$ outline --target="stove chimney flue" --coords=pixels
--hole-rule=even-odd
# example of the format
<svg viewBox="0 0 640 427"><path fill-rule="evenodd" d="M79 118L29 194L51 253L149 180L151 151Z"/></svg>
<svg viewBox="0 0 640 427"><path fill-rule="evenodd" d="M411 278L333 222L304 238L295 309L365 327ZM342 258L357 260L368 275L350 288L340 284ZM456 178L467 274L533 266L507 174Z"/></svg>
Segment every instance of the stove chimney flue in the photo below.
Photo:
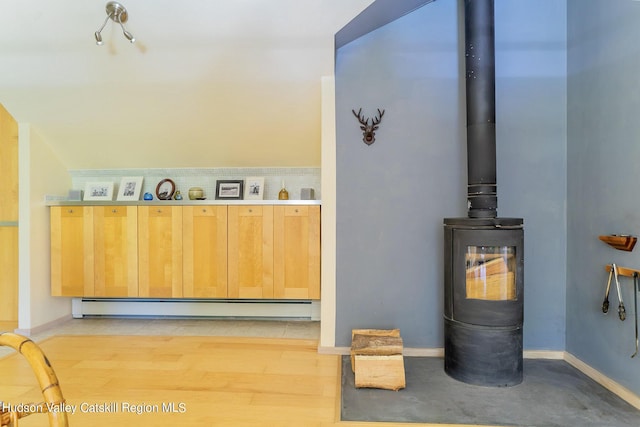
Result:
<svg viewBox="0 0 640 427"><path fill-rule="evenodd" d="M495 68L494 23L494 0L465 0L465 46L466 88L467 138L468 193L468 217L473 218L495 218L497 214L496 157L495 114Z"/></svg>
<svg viewBox="0 0 640 427"><path fill-rule="evenodd" d="M444 370L450 377L466 383L484 386L504 387L517 385L523 381L524 258L524 231L522 218L497 218L494 32L494 0L464 0L465 40L464 48L466 71L468 186L468 218L444 218Z"/></svg>

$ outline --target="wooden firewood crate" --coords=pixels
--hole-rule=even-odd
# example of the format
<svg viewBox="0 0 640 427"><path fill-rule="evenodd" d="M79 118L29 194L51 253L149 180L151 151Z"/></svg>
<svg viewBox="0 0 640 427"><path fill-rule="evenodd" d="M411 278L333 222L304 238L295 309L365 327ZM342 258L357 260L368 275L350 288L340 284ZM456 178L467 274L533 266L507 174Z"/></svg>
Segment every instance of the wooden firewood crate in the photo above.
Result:
<svg viewBox="0 0 640 427"><path fill-rule="evenodd" d="M353 329L352 334L351 359L351 366L355 376L355 387L360 388L376 388L387 389L396 391L406 387L403 354L403 342L398 329L389 330L367 329Z"/></svg>

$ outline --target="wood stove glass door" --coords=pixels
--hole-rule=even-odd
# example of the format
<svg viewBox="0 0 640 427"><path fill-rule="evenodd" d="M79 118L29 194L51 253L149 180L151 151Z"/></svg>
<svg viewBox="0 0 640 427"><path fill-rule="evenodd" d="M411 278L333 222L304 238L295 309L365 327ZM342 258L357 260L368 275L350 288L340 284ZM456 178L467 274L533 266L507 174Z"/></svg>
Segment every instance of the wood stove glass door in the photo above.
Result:
<svg viewBox="0 0 640 427"><path fill-rule="evenodd" d="M505 326L514 324L522 321L523 273L523 229L496 229L482 230L456 229L453 233L453 318L458 321L487 326Z"/></svg>
<svg viewBox="0 0 640 427"><path fill-rule="evenodd" d="M515 277L516 269L515 256L516 248L512 246L474 246L466 247L466 261L465 265L466 271L466 299L473 299L499 301L516 299L516 288Z"/></svg>

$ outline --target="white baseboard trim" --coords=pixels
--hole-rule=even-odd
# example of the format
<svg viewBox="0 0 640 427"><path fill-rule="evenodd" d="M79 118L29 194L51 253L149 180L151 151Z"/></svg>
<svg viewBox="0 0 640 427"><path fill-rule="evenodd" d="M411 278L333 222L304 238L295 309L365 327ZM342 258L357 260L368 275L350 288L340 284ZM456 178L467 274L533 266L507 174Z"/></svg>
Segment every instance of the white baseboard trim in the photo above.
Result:
<svg viewBox="0 0 640 427"><path fill-rule="evenodd" d="M528 359L538 359L559 360L564 360L565 356L565 351L540 350L523 350L523 358Z"/></svg>
<svg viewBox="0 0 640 427"><path fill-rule="evenodd" d="M71 320L73 316L69 315L64 316L59 318L38 326L34 328L26 329L21 329L19 328L14 330L14 333L21 335L28 336L32 336L49 330L57 327Z"/></svg>
<svg viewBox="0 0 640 427"><path fill-rule="evenodd" d="M413 348L403 347L403 355L409 357L444 357L444 348Z"/></svg>
<svg viewBox="0 0 640 427"><path fill-rule="evenodd" d="M409 348L405 347L403 350L403 355L409 357L444 357L444 348ZM318 354L350 355L350 347L334 347L318 346Z"/></svg>
<svg viewBox="0 0 640 427"><path fill-rule="evenodd" d="M403 347L403 355L409 357L444 357L444 348L417 348ZM523 357L527 359L542 359L563 360L565 352L561 351L533 350L523 351ZM350 347L319 347L318 352L322 354L327 354L350 355Z"/></svg>
<svg viewBox="0 0 640 427"><path fill-rule="evenodd" d="M72 316L77 319L86 316L146 316L169 317L240 317L291 318L319 320L320 310L320 301L246 300L200 300L122 299L94 299L72 298Z"/></svg>
<svg viewBox="0 0 640 427"><path fill-rule="evenodd" d="M564 352L564 360L571 365L595 381L633 406L638 409L640 409L640 396L618 383L614 381L568 352Z"/></svg>
<svg viewBox="0 0 640 427"><path fill-rule="evenodd" d="M405 347L403 350L403 355L409 357L444 357L444 348L409 348ZM528 350L523 352L523 357L527 359L545 359L562 360L564 357L564 352L560 351L534 350Z"/></svg>
<svg viewBox="0 0 640 427"><path fill-rule="evenodd" d="M349 355L350 353L350 347L335 347L323 346L319 346L318 349L318 353L320 354L331 355Z"/></svg>

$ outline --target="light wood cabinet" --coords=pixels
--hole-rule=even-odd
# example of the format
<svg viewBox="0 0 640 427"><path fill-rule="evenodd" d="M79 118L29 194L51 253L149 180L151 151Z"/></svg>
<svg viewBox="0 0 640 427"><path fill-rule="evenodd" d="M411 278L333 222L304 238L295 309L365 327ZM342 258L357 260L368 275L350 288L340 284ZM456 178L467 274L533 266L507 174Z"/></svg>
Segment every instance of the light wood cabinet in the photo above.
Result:
<svg viewBox="0 0 640 427"><path fill-rule="evenodd" d="M137 210L135 206L128 207L124 206L113 207L93 206L66 206L50 208L51 232L51 273L52 295L61 296L134 297L138 295L137 252Z"/></svg>
<svg viewBox="0 0 640 427"><path fill-rule="evenodd" d="M228 210L228 298L273 298L273 205L229 205Z"/></svg>
<svg viewBox="0 0 640 427"><path fill-rule="evenodd" d="M320 298L320 206L316 205L234 205L64 206L51 206L51 264L52 296L168 298L292 299L307 300Z"/></svg>
<svg viewBox="0 0 640 427"><path fill-rule="evenodd" d="M0 201L0 222L11 221L18 221L18 125L16 121L2 105L0 105L0 182L2 182L3 192Z"/></svg>
<svg viewBox="0 0 640 427"><path fill-rule="evenodd" d="M94 238L95 280L94 295L98 297L138 297L138 247L137 210L136 206L93 206Z"/></svg>
<svg viewBox="0 0 640 427"><path fill-rule="evenodd" d="M94 269L93 206L65 206L63 207L52 207L50 211L51 239L51 280L52 296L94 296Z"/></svg>
<svg viewBox="0 0 640 427"><path fill-rule="evenodd" d="M139 297L164 298L183 297L182 280L182 261L183 257L182 244L182 206L138 206L138 243Z"/></svg>
<svg viewBox="0 0 640 427"><path fill-rule="evenodd" d="M227 298L227 206L184 206L183 211L183 296L190 298Z"/></svg>
<svg viewBox="0 0 640 427"><path fill-rule="evenodd" d="M17 328L18 312L18 226L5 227L0 225L0 273L0 313L0 330L11 330Z"/></svg>
<svg viewBox="0 0 640 427"><path fill-rule="evenodd" d="M18 327L18 289L19 285L18 262L18 133L18 124L4 107L0 104L0 181L3 187L3 193L0 199L0 269L1 273L0 278L0 329L12 330Z"/></svg>
<svg viewBox="0 0 640 427"><path fill-rule="evenodd" d="M274 206L274 298L281 299L320 299L320 206Z"/></svg>

